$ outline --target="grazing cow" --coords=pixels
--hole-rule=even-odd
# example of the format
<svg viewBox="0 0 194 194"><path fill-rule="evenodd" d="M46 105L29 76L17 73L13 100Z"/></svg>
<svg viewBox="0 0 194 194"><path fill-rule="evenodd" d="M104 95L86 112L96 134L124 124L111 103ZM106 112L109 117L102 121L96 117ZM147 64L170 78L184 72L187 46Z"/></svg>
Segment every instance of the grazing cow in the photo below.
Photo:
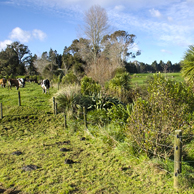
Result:
<svg viewBox="0 0 194 194"><path fill-rule="evenodd" d="M3 79L0 79L0 83L1 87L4 87L5 88L7 80L5 78L1 78Z"/></svg>
<svg viewBox="0 0 194 194"><path fill-rule="evenodd" d="M16 86L17 91L19 87L19 81L16 79L8 79L7 81L8 85L8 88L9 86L11 90L12 88L10 87L15 86Z"/></svg>
<svg viewBox="0 0 194 194"><path fill-rule="evenodd" d="M46 79L41 82L41 86L43 90L43 94L44 92L46 95L47 91L47 89L49 94L50 82L48 79Z"/></svg>
<svg viewBox="0 0 194 194"><path fill-rule="evenodd" d="M24 87L25 85L25 79L21 78L19 78L17 79L19 83L19 87Z"/></svg>

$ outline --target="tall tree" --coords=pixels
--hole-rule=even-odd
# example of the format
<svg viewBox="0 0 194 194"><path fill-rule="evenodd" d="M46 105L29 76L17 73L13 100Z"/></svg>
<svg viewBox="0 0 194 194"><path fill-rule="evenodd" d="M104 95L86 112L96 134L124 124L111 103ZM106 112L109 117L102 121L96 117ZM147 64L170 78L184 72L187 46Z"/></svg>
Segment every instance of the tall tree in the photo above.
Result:
<svg viewBox="0 0 194 194"><path fill-rule="evenodd" d="M17 41L15 42L14 42L10 45L7 46L7 48L12 49L15 53L16 54L18 59L17 74L23 75L25 72L25 64L28 60L30 56L30 49L29 51L28 46L23 45L25 44L19 44L21 43Z"/></svg>
<svg viewBox="0 0 194 194"><path fill-rule="evenodd" d="M34 64L35 60L37 60L37 56L36 53L33 57L32 54L30 54L30 58L29 56L27 63L26 61L26 65L27 73L30 75L37 75L38 74L37 69Z"/></svg>
<svg viewBox="0 0 194 194"><path fill-rule="evenodd" d="M154 72L158 71L158 64L156 60L151 64L152 67Z"/></svg>
<svg viewBox="0 0 194 194"><path fill-rule="evenodd" d="M175 72L180 72L181 70L181 62L177 63L176 63L172 65L172 71Z"/></svg>
<svg viewBox="0 0 194 194"><path fill-rule="evenodd" d="M72 43L73 44L68 47L69 48L65 47L64 50L61 60L62 60L61 70L62 70L64 75L65 75L71 71L72 71L77 75L83 74L84 71L85 61L83 61L81 55L83 51L80 50L82 49L77 47L79 47L79 42L83 39L77 40L77 39L72 42Z"/></svg>
<svg viewBox="0 0 194 194"><path fill-rule="evenodd" d="M48 66L50 62L49 61L49 57L47 51L46 51L42 53L41 57L36 57L38 58L34 61L34 65L39 73L42 75L43 75L43 72L46 66Z"/></svg>
<svg viewBox="0 0 194 194"><path fill-rule="evenodd" d="M48 54L48 52L43 52L40 59L39 57L35 62L35 66L38 70L39 73L46 78L51 79L53 79L53 75L58 75L57 69L61 66L61 55L58 55L56 50L53 50L51 47Z"/></svg>
<svg viewBox="0 0 194 194"><path fill-rule="evenodd" d="M0 54L0 58L2 71L4 75L6 75L10 76L11 74L14 75L22 75L26 72L25 67L25 65L28 60L30 56L30 51L27 46L23 45L25 44L21 44L18 42L14 42L10 45L7 45L7 48L3 51Z"/></svg>
<svg viewBox="0 0 194 194"><path fill-rule="evenodd" d="M12 50L14 49L6 48L5 51L0 52L0 67L1 75L5 76L16 75L17 73L17 68L19 63L18 60L16 53Z"/></svg>
<svg viewBox="0 0 194 194"><path fill-rule="evenodd" d="M145 73L147 71L145 63L141 62L140 63L140 73Z"/></svg>
<svg viewBox="0 0 194 194"><path fill-rule="evenodd" d="M96 63L97 55L100 49L100 43L104 35L106 34L109 27L108 22L108 17L105 9L97 5L93 5L89 10L85 12L84 19L84 24L85 22L84 28L84 32L87 38L90 42L91 46L91 51L93 56L93 60L95 64Z"/></svg>
<svg viewBox="0 0 194 194"><path fill-rule="evenodd" d="M168 60L165 66L165 72L168 72L166 71L171 72L172 70L172 65L171 61Z"/></svg>
<svg viewBox="0 0 194 194"><path fill-rule="evenodd" d="M141 53L140 52L139 50L135 55L133 52L129 52L129 51L133 46L136 36L133 34L129 34L125 31L122 31L118 30L120 31L115 31L113 34L109 35L105 35L102 40L103 47L103 51L104 55L110 59L112 61L117 62L118 66L123 65L124 61L130 58L134 58Z"/></svg>

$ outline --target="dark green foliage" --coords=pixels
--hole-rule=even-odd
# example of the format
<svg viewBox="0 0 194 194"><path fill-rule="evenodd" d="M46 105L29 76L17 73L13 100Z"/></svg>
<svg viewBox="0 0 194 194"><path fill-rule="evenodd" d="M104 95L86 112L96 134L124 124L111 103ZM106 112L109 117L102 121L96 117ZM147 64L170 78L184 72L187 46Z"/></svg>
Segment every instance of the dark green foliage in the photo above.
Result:
<svg viewBox="0 0 194 194"><path fill-rule="evenodd" d="M107 111L103 109L104 110L100 109L93 109L95 110L88 111L87 116L88 123L92 125L96 125L103 126L110 121L109 120L109 119L107 115Z"/></svg>
<svg viewBox="0 0 194 194"><path fill-rule="evenodd" d="M70 84L74 84L79 83L79 80L78 80L76 75L72 72L69 72L69 73L64 76L63 75L62 82L62 83L67 85Z"/></svg>
<svg viewBox="0 0 194 194"><path fill-rule="evenodd" d="M167 61L167 63L164 63L161 59L159 64L157 61L152 62L152 64L146 64L142 62L138 62L138 65L137 65L133 62L127 62L125 61L124 65L127 71L127 72L132 73L153 73L158 72L160 71L165 73L170 72L180 72L181 68L181 62L173 64L172 65L171 61Z"/></svg>
<svg viewBox="0 0 194 194"><path fill-rule="evenodd" d="M86 76L84 76L81 81L81 93L84 95L89 95L98 94L100 92L101 88L100 84L99 84L93 80L93 79Z"/></svg>
<svg viewBox="0 0 194 194"><path fill-rule="evenodd" d="M92 97L85 95L79 94L75 96L72 103L73 103L73 107L77 107L81 106L82 107L86 107L86 109L89 109L87 108L95 103L92 99Z"/></svg>
<svg viewBox="0 0 194 194"><path fill-rule="evenodd" d="M82 60L78 53L77 53L79 49L78 49L77 45L79 41L78 40L74 40L69 48L65 47L62 57L62 65L59 67L63 69L65 74L66 74L70 71L73 71L77 76L82 77L84 73L84 68L86 65L85 61Z"/></svg>
<svg viewBox="0 0 194 194"><path fill-rule="evenodd" d="M108 85L108 89L113 90L111 91L115 91L115 93L121 94L122 90L125 91L130 90L131 79L129 73L126 72L122 73L118 72L113 79L110 80Z"/></svg>
<svg viewBox="0 0 194 194"><path fill-rule="evenodd" d="M23 75L26 73L25 64L28 62L30 54L30 51L27 46L24 45L19 43L20 42L14 42L10 45L7 45L7 48L3 51L0 52L0 64L1 74L4 76L12 74L15 75Z"/></svg>
<svg viewBox="0 0 194 194"><path fill-rule="evenodd" d="M120 125L125 125L130 114L130 106L129 104L126 106L122 104L115 104L110 108L108 109L107 116L110 118L111 122L117 125L117 124Z"/></svg>
<svg viewBox="0 0 194 194"><path fill-rule="evenodd" d="M105 95L97 94L99 95L95 95L91 96L91 98L94 103L89 106L88 105L88 109L94 110L93 109L99 110L97 109L103 110L101 109L106 110L110 108L114 105L122 104L121 103L117 98Z"/></svg>
<svg viewBox="0 0 194 194"><path fill-rule="evenodd" d="M38 73L37 69L34 65L35 60L37 59L37 55L32 56L31 54L28 58L27 63L27 73L30 75L37 75Z"/></svg>
<svg viewBox="0 0 194 194"><path fill-rule="evenodd" d="M116 96L118 98L123 102L127 104L132 102L132 96L131 83L131 79L129 73L125 72L123 73L119 71L118 71L114 78L109 81L106 85L106 87L107 93L113 95L111 96Z"/></svg>

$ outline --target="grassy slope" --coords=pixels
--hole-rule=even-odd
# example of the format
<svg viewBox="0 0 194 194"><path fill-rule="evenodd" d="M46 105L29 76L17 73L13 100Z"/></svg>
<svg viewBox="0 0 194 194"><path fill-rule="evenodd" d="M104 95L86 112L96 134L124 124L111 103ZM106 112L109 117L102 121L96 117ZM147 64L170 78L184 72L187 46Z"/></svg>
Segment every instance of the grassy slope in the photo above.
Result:
<svg viewBox="0 0 194 194"><path fill-rule="evenodd" d="M17 90L10 91L0 87L0 102L3 102L3 107L4 117L0 124L0 183L0 192L5 190L5 192L10 193L14 191L19 191L19 193L177 193L173 188L173 175L168 173L161 168L157 161L147 159L146 157L137 158L130 155L127 149L123 149L121 144L113 149L106 144L99 138L95 138L85 131L83 127L83 123L68 120L68 129L64 129L64 119L63 114L55 115L51 114L52 110L51 102L56 89L51 88L49 96L42 94L40 86L27 84L25 88L21 88L22 107L17 107L17 100L12 100L17 97ZM180 190L181 193L194 193L193 185L184 181ZM31 164L38 166L38 169L31 171L25 171L20 168ZM70 164L65 164L65 159L71 159L76 163ZM11 154L17 150L23 152L19 156ZM61 152L60 148L67 148L67 152ZM81 140L80 137L86 137L86 140ZM89 129L93 126L89 126Z"/></svg>

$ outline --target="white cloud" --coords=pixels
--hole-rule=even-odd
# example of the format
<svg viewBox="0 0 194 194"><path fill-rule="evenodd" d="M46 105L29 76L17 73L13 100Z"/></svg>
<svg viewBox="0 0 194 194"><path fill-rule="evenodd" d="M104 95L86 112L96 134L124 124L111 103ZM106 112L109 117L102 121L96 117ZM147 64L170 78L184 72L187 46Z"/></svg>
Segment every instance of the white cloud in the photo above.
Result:
<svg viewBox="0 0 194 194"><path fill-rule="evenodd" d="M122 11L126 8L122 5L117 5L114 7L115 11Z"/></svg>
<svg viewBox="0 0 194 194"><path fill-rule="evenodd" d="M161 17L162 16L159 10L155 10L154 8L150 10L149 11L153 17Z"/></svg>
<svg viewBox="0 0 194 194"><path fill-rule="evenodd" d="M9 36L9 38L13 41L19 41L23 43L26 43L33 39L40 39L38 40L42 41L46 38L47 34L42 31L38 29L34 29L32 32L23 30L21 28L17 27L13 29Z"/></svg>
<svg viewBox="0 0 194 194"><path fill-rule="evenodd" d="M184 2L178 2L180 3L175 3L165 9L160 8L161 12L159 12L155 9L151 10L153 16L158 17L160 16L160 20L155 20L147 15L145 10L139 13L139 12L135 13L131 12L126 13L122 12L118 13L114 12L114 10L110 10L108 13L112 25L114 25L117 29L121 29L135 33L142 34L146 34L148 38L150 36L154 42L154 44L160 45L167 45L171 46L174 45L183 47L187 47L189 45L194 43L194 36L193 38L194 28L193 26L194 22L194 17L193 6L190 6Z"/></svg>
<svg viewBox="0 0 194 194"><path fill-rule="evenodd" d="M164 49L162 49L161 52L165 53L172 54L172 52Z"/></svg>
<svg viewBox="0 0 194 194"><path fill-rule="evenodd" d="M38 39L42 41L46 38L47 35L42 31L37 29L34 29L32 32L33 37Z"/></svg>
<svg viewBox="0 0 194 194"><path fill-rule="evenodd" d="M194 23L194 19L193 4L194 0L184 0L186 1L176 0L161 1L151 0L120 0L118 6L118 1L114 0L47 0L17 0L17 4L15 0L8 0L16 5L23 6L33 6L39 9L50 10L48 11L54 12L63 16L71 17L73 21L75 18L80 21L82 18L82 13L92 5L97 4L105 8L108 7L107 11L110 22L113 26L120 30L125 30L130 33L134 33L138 32L153 38L157 44L161 43L165 44L178 45L184 46L189 44L194 43L194 36L193 38L194 29L193 25ZM36 31L29 32L31 37L28 39L29 36L25 37L18 35L14 37L23 38L24 41L31 40L31 38L36 38L42 40L47 36L40 31L34 30ZM157 21L150 17L150 14L154 16L161 19ZM23 34L27 33L27 31L23 31ZM148 10L150 13L148 15ZM127 12L123 11L127 10Z"/></svg>
<svg viewBox="0 0 194 194"><path fill-rule="evenodd" d="M0 51L5 49L7 46L8 45L9 45L13 42L10 40L5 40L2 42L0 42Z"/></svg>
<svg viewBox="0 0 194 194"><path fill-rule="evenodd" d="M168 21L172 22L173 20L173 18L171 17L167 17Z"/></svg>
<svg viewBox="0 0 194 194"><path fill-rule="evenodd" d="M29 31L25 31L18 27L14 28L10 34L9 38L12 40L19 40L19 41L24 43L28 42L31 38L31 33Z"/></svg>
<svg viewBox="0 0 194 194"><path fill-rule="evenodd" d="M105 8L112 7L112 8L118 6L118 1L118 0L69 0L20 0L7 0L7 2L17 5L22 6L30 6L34 5L38 8L44 7L44 9L49 9L52 11L59 9L65 9L65 11L68 11L73 10L79 12L82 10L86 10L87 9L93 5L99 5ZM154 7L156 8L160 6L168 6L172 3L180 2L180 0L157 1L155 1L157 0L119 0L119 5L121 5L129 10L145 9L150 9Z"/></svg>

